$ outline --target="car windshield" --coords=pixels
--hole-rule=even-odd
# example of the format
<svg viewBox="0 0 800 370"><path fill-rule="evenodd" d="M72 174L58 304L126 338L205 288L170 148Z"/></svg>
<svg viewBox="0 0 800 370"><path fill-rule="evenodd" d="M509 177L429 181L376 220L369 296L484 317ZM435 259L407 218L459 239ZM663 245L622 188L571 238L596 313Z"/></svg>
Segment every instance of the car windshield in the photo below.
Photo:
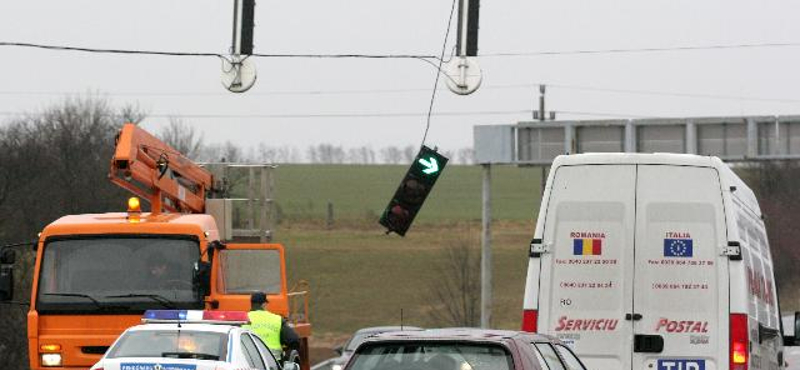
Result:
<svg viewBox="0 0 800 370"><path fill-rule="evenodd" d="M41 312L112 312L166 308L201 308L202 303L192 283L194 263L199 259L199 243L189 237L104 236L53 240L45 243L37 296L37 309Z"/></svg>
<svg viewBox="0 0 800 370"><path fill-rule="evenodd" d="M492 370L513 370L513 360L509 353L502 346L493 344L451 343L434 343L407 342L403 343L374 343L360 348L348 370Z"/></svg>
<svg viewBox="0 0 800 370"><path fill-rule="evenodd" d="M126 332L109 351L106 358L138 357L189 358L212 360L226 359L227 334L214 332L202 332L177 329L173 330L138 330Z"/></svg>

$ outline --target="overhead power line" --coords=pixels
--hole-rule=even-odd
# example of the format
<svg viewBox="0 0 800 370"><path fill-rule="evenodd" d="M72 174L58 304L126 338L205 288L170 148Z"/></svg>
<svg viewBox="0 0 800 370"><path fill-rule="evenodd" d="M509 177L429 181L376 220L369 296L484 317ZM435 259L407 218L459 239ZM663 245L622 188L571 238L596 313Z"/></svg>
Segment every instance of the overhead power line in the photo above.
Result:
<svg viewBox="0 0 800 370"><path fill-rule="evenodd" d="M160 51L123 49L103 48L96 48L69 46L39 44L19 42L0 42L0 46L19 47L42 49L60 51L70 51L105 54L122 54L189 57L211 57L226 58L226 55L220 53L200 52ZM255 53L248 57L275 58L322 58L345 59L349 58L366 59L439 59L438 57L431 55L397 54L359 54L355 53L347 54L263 54Z"/></svg>
<svg viewBox="0 0 800 370"><path fill-rule="evenodd" d="M796 47L800 46L800 43L792 42L786 43L767 43L712 45L679 46L665 47L620 48L598 49L585 49L557 51L559 50L547 51L515 52L507 53L487 53L480 55L484 57L513 57L536 56L561 55L602 54L631 53L666 52L683 51L723 50L728 49L765 48Z"/></svg>
<svg viewBox="0 0 800 370"><path fill-rule="evenodd" d="M517 57L597 54L639 53L662 52L693 51L737 49L799 47L800 42L786 42L784 43L753 43L675 46L659 47L624 48L557 50L485 53L477 57ZM51 45L21 42L0 42L0 46L32 48L61 51L71 51L93 53L120 54L131 54L165 56L196 57L212 57L225 58L225 54L208 52L153 51L149 50L120 49L110 48L97 48L57 45ZM372 54L360 53L326 54L296 53L278 54L255 53L250 57L269 58L310 58L343 59L351 58L360 59L403 59L438 60L441 58L434 55L412 54Z"/></svg>
<svg viewBox="0 0 800 370"><path fill-rule="evenodd" d="M646 95L667 96L689 98L696 98L722 100L751 101L782 103L800 103L800 99L776 98L766 98L750 96L725 95L721 94L708 94L698 93L676 92L630 89L622 89L572 85L547 84L548 87L552 87L565 89L602 92L626 94Z"/></svg>
<svg viewBox="0 0 800 370"><path fill-rule="evenodd" d="M343 118L394 118L417 117L426 117L429 113L423 112L366 113L359 113L354 113L281 114L174 114L164 113L148 114L147 118L170 118L205 119L255 119L259 118L272 119ZM525 115L527 118L531 113L531 109L524 109L520 110L494 110L472 111L459 112L459 111L432 112L431 115L436 116L486 116L509 115ZM585 116L629 118L646 118L645 116L621 113L601 112L569 111L563 111L559 110L558 113ZM11 116L21 116L40 115L36 113L6 111L0 111L0 115Z"/></svg>
<svg viewBox="0 0 800 370"><path fill-rule="evenodd" d="M536 88L540 85L547 85L549 88L619 94L666 96L684 98L761 102L773 103L796 104L800 103L800 99L795 99L775 97L766 97L702 93L618 88L538 82L519 84L504 84L481 86L482 90L501 89L531 89ZM295 95L300 96L326 95L395 94L423 92L430 92L431 88L399 88L395 89L348 89L326 90L282 90L259 92L250 92L242 97ZM230 96L228 92L196 92L192 91L154 92L132 92L97 92L98 95L144 97L207 97ZM91 94L96 92L60 91L9 91L0 91L0 95L32 95L57 96Z"/></svg>

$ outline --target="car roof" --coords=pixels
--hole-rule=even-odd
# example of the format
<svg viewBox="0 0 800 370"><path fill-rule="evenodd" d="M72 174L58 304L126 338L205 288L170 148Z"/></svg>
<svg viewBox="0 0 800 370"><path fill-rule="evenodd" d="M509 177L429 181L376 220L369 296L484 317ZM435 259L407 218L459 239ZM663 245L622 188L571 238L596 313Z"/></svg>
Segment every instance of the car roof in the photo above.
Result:
<svg viewBox="0 0 800 370"><path fill-rule="evenodd" d="M155 323L151 324L142 324L129 328L128 331L141 331L145 330L166 331L174 331L178 330L197 331L207 332L224 333L226 334L235 329L240 329L240 327L232 325L209 324L195 323L181 323L180 327L175 323Z"/></svg>
<svg viewBox="0 0 800 370"><path fill-rule="evenodd" d="M425 330L419 327L409 326L377 326L373 327L369 327L361 328L355 332L360 334L365 333L380 333L390 331L404 331L402 330L412 331Z"/></svg>
<svg viewBox="0 0 800 370"><path fill-rule="evenodd" d="M472 328L443 328L441 329L431 329L419 331L405 331L387 332L368 338L366 342L391 341L413 341L422 340L445 341L449 340L462 341L474 341L478 342L495 341L500 342L514 339L518 339L532 341L558 341L555 338L541 334L515 331Z"/></svg>

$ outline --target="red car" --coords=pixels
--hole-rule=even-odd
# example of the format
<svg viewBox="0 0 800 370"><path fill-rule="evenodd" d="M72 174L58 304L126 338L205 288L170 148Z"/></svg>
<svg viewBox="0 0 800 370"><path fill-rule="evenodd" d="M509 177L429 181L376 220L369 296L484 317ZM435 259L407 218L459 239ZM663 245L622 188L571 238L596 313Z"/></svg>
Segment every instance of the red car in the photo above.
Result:
<svg viewBox="0 0 800 370"><path fill-rule="evenodd" d="M439 329L385 333L369 338L357 348L344 370L586 370L585 366L567 346L553 337L532 333L509 331L457 328L459 329Z"/></svg>

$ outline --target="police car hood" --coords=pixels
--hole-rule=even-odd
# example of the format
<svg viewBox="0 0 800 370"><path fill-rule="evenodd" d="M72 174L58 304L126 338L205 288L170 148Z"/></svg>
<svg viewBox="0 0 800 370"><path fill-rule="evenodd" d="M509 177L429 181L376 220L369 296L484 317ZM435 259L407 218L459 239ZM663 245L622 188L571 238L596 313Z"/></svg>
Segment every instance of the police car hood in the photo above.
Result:
<svg viewBox="0 0 800 370"><path fill-rule="evenodd" d="M155 357L128 357L124 358L104 359L97 363L92 369L115 370L197 370L234 369L233 365L229 363L221 361L190 359L182 359Z"/></svg>

